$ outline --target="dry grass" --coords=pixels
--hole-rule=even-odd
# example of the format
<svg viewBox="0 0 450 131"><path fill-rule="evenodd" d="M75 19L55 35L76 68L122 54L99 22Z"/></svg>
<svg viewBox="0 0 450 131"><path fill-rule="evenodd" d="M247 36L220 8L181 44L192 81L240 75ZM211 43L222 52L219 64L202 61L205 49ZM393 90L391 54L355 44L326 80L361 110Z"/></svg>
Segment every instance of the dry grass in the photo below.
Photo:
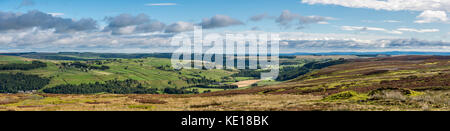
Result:
<svg viewBox="0 0 450 131"><path fill-rule="evenodd" d="M423 93L422 95L414 96L405 95L405 94L399 91L382 91L382 92L372 95L368 101L368 103L381 105L388 106L392 106L400 108L411 108L415 110L443 110L447 111L450 110L450 96L449 98L450 91L428 91Z"/></svg>
<svg viewBox="0 0 450 131"><path fill-rule="evenodd" d="M8 97L0 99L0 105L4 105L16 103L20 101L19 99Z"/></svg>
<svg viewBox="0 0 450 131"><path fill-rule="evenodd" d="M239 88L251 86L251 85L260 81L262 80L248 80L246 81L242 81L231 84L233 85L237 85L238 87Z"/></svg>
<svg viewBox="0 0 450 131"><path fill-rule="evenodd" d="M248 111L253 110L301 110L301 106L309 105L313 106L311 101L318 100L322 98L317 96L301 95L247 95L229 96L207 97L170 97L146 95L64 95L58 95L56 96L39 98L38 100L36 96L29 96L25 99L19 102L15 101L4 105L0 105L0 110L33 111L145 111L149 110L156 111L183 111L190 110L194 111L217 110L217 111L236 110ZM0 94L0 98L5 99L7 96Z"/></svg>
<svg viewBox="0 0 450 131"><path fill-rule="evenodd" d="M379 99L377 100L382 99L395 100L404 101L406 100L406 96L403 95L402 92L396 91L383 91L382 93L373 95L372 97L371 95L371 99Z"/></svg>
<svg viewBox="0 0 450 131"><path fill-rule="evenodd" d="M438 96L433 94L408 98L399 93L388 93L376 97L383 98L384 101L394 101L401 100L400 102L408 103L415 102L416 106L408 106L412 104L387 104L378 102L374 104L366 103L360 103L341 101L327 102L322 100L324 96L302 95L291 95L287 94L277 95L247 95L219 96L201 97L197 96L185 97L154 95L59 95L50 97L28 96L23 96L23 99L5 104L0 106L0 110L7 111L99 111L313 111L317 110L324 111L373 110L379 111L382 110L449 110L448 105L448 94L442 93ZM14 97L11 95L4 95L0 94L0 98L4 100L9 97Z"/></svg>

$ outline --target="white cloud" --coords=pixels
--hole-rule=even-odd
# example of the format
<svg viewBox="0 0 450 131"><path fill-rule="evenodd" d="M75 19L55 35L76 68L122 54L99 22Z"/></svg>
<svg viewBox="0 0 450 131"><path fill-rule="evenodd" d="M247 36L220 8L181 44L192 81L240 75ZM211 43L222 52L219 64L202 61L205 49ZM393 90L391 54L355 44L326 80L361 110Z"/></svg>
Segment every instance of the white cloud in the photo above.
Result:
<svg viewBox="0 0 450 131"><path fill-rule="evenodd" d="M378 39L376 40L366 41L344 40L293 40L281 41L280 48L285 52L343 52L363 52L386 51L435 51L446 52L450 46L450 42L434 41L430 41L414 39Z"/></svg>
<svg viewBox="0 0 450 131"><path fill-rule="evenodd" d="M130 14L122 14L112 17L106 17L105 19L108 23L108 24L104 29L104 31L109 31L114 34L117 35L129 34L134 33L145 33L162 31L166 25L164 23L160 22L157 20L150 19L150 16L149 16L145 14L140 14L135 16Z"/></svg>
<svg viewBox="0 0 450 131"><path fill-rule="evenodd" d="M134 33L135 30L137 26L133 25L134 26L128 26L119 28L118 33L123 34L130 34Z"/></svg>
<svg viewBox="0 0 450 131"><path fill-rule="evenodd" d="M35 5L35 2L31 0L22 0L22 1L19 6L18 8L26 7L27 6L31 6Z"/></svg>
<svg viewBox="0 0 450 131"><path fill-rule="evenodd" d="M448 20L448 18L446 12L442 11L437 11L427 10L423 12L418 16L416 17L420 20L416 20L415 23L425 23L442 22L447 22Z"/></svg>
<svg viewBox="0 0 450 131"><path fill-rule="evenodd" d="M53 16L54 17L62 16L66 14L63 13L47 13Z"/></svg>
<svg viewBox="0 0 450 131"><path fill-rule="evenodd" d="M354 26L341 26L341 30L350 31L377 31L393 34L400 34L404 33L397 30L390 30L382 28L376 27L370 27Z"/></svg>
<svg viewBox="0 0 450 131"><path fill-rule="evenodd" d="M304 28L305 25L312 24L330 24L326 21L335 20L336 20L336 18L320 16L303 16L299 14L295 13L292 13L288 10L284 10L279 17L276 18L275 22L287 29L291 27L293 21L297 21L298 22L294 25L297 26L297 30L298 29Z"/></svg>
<svg viewBox="0 0 450 131"><path fill-rule="evenodd" d="M368 23L400 23L403 21L395 20L384 20L380 21L368 20L361 20L361 22Z"/></svg>
<svg viewBox="0 0 450 131"><path fill-rule="evenodd" d="M0 44L3 49L9 50L9 49L13 50L17 49L21 50L36 51L68 51L68 49L76 51L90 51L88 50L96 51L100 50L107 51L114 49L116 50L134 48L139 48L144 49L149 48L160 49L168 46L169 44L171 35L168 35L164 33L142 34L120 35L113 35L108 32L76 32L68 34L55 33L54 29L43 30L37 29L25 29L27 30L16 31L12 31L4 32L0 33Z"/></svg>
<svg viewBox="0 0 450 131"><path fill-rule="evenodd" d="M420 29L406 28L399 28L397 30L399 31L410 32L425 33L438 32L441 30L437 29Z"/></svg>
<svg viewBox="0 0 450 131"><path fill-rule="evenodd" d="M321 21L322 22L317 22L317 24L329 24L329 22Z"/></svg>
<svg viewBox="0 0 450 131"><path fill-rule="evenodd" d="M192 31L194 28L194 24L192 23L180 21L175 23L174 23L166 27L165 32L170 33L177 33L187 31Z"/></svg>
<svg viewBox="0 0 450 131"><path fill-rule="evenodd" d="M178 4L175 3L148 3L150 4L146 4L146 6L173 6Z"/></svg>
<svg viewBox="0 0 450 131"><path fill-rule="evenodd" d="M262 14L261 14L250 17L250 20L253 21L260 21L266 18L270 18L270 16L266 13Z"/></svg>
<svg viewBox="0 0 450 131"><path fill-rule="evenodd" d="M313 4L318 4L337 5L346 7L357 8L368 8L378 10L398 11L403 10L421 11L430 10L443 10L449 12L450 12L450 1L448 0L302 0L302 3Z"/></svg>
<svg viewBox="0 0 450 131"><path fill-rule="evenodd" d="M387 23L400 23L402 21L394 20L385 20L382 22Z"/></svg>
<svg viewBox="0 0 450 131"><path fill-rule="evenodd" d="M450 0L302 0L302 3L311 4L311 5L318 4L332 5L336 5L353 8L366 8L378 10L399 11L405 10L414 11L424 11L416 18L420 19L415 21L415 23L423 23L444 22L448 22L448 18L446 12L450 12ZM389 23L394 22L398 22L396 21L384 21Z"/></svg>
<svg viewBox="0 0 450 131"><path fill-rule="evenodd" d="M203 18L202 22L198 24L200 25L205 29L216 28L232 26L237 25L243 25L244 23L236 19L229 17L231 16L221 15L216 15L210 18Z"/></svg>
<svg viewBox="0 0 450 131"><path fill-rule="evenodd" d="M67 34L54 33L54 29L42 30L36 28L19 31L0 32L0 44L3 48L0 51L7 52L18 52L37 51L44 52L48 51L52 52L65 51L111 52L134 53L169 52L176 48L170 46L170 38L173 35L161 32L124 35L113 35L107 32L78 32ZM393 49L391 50L406 49L411 49L422 50L426 49L442 51L444 49L448 49L450 43L439 41L427 41L412 39L405 39L397 35L362 34L347 34L325 33L286 32L277 32L280 36L281 52L299 52L303 51L307 52L316 51L322 52L327 51L339 51L372 50L377 49L382 50ZM275 32L253 31L232 31L218 33L224 35L227 33L237 33L244 34L248 33L261 34L273 33ZM217 32L205 30L203 34L213 33ZM380 28L367 28L373 30L384 30ZM192 33L187 33L189 37Z"/></svg>
<svg viewBox="0 0 450 131"><path fill-rule="evenodd" d="M28 29L32 28L37 27L41 29L55 29L59 33L64 33L80 31L91 31L97 29L97 22L91 18L84 18L77 20L72 19L68 18L55 17L47 13L42 12L37 10L33 10L26 13L0 12L0 31L2 31Z"/></svg>
<svg viewBox="0 0 450 131"><path fill-rule="evenodd" d="M437 29L423 29L405 28L399 28L394 30L390 30L383 28L375 27L371 27L353 26L341 26L341 30L350 31L378 31L393 34L403 34L403 32L410 32L423 33L427 33L438 32L441 30Z"/></svg>

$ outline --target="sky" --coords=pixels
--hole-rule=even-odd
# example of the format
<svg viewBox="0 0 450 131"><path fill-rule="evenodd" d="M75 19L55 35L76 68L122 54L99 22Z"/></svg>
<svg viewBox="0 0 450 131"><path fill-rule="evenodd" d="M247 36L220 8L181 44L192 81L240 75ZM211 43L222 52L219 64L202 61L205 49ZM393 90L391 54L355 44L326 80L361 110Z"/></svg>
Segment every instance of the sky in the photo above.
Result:
<svg viewBox="0 0 450 131"><path fill-rule="evenodd" d="M169 47L171 38L176 35L184 33L191 33L194 26L202 26L205 34L212 33L224 34L229 33L275 33L280 34L281 42L281 52L335 52L350 51L354 52L373 51L419 51L450 52L450 19L448 15L450 11L450 0L385 0L0 0L0 52L53 52L66 51L89 52L118 52L137 53L168 52L172 51L174 47Z"/></svg>

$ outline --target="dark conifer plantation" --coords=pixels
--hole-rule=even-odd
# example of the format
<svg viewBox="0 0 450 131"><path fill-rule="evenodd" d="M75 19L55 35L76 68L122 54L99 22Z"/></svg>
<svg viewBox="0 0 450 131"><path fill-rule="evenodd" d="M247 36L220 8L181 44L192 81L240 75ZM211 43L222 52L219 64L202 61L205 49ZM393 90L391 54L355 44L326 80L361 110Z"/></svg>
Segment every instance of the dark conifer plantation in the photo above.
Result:
<svg viewBox="0 0 450 131"><path fill-rule="evenodd" d="M32 63L30 64L13 63L9 64L0 64L0 70L30 70L34 69L39 68L47 67L46 63L44 63L40 61L32 61Z"/></svg>
<svg viewBox="0 0 450 131"><path fill-rule="evenodd" d="M71 84L60 85L52 88L48 88L43 90L45 93L62 94L89 94L102 93L123 94L158 94L157 89L153 88L147 88L143 86L142 85L142 84L135 80L128 79L123 81L115 80L106 81L103 83L98 82L94 83L86 84L75 85Z"/></svg>
<svg viewBox="0 0 450 131"><path fill-rule="evenodd" d="M11 74L0 74L0 93L17 93L20 91L26 91L37 90L41 89L49 83L50 79L46 78L42 78L36 75L27 75L20 73L15 74L9 73Z"/></svg>

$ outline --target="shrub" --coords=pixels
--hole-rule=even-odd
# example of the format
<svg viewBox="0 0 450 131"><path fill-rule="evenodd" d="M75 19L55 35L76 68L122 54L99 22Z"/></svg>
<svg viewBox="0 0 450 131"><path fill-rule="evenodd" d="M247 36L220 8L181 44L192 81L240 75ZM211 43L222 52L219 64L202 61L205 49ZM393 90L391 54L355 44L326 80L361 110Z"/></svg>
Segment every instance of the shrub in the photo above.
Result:
<svg viewBox="0 0 450 131"><path fill-rule="evenodd" d="M350 91L347 91L339 93L332 95L328 96L327 99L332 100L344 99L348 99L354 96L356 96L356 92Z"/></svg>
<svg viewBox="0 0 450 131"><path fill-rule="evenodd" d="M164 101L163 101L155 99L141 98L140 99L136 99L135 101L143 104L165 104L168 102Z"/></svg>

